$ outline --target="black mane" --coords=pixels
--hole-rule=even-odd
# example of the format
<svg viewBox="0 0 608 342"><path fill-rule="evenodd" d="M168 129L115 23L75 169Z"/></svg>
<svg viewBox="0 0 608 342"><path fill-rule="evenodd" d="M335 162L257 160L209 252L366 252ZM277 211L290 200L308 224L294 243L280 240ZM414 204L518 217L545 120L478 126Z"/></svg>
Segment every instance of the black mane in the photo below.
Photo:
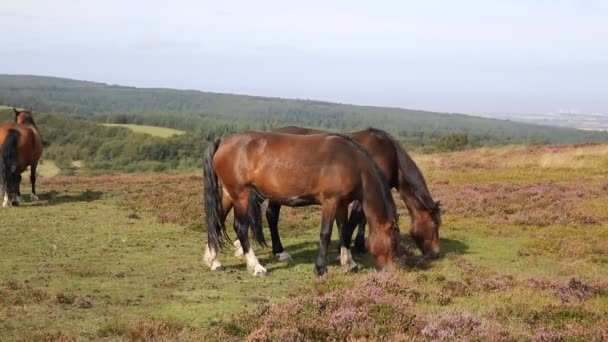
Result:
<svg viewBox="0 0 608 342"><path fill-rule="evenodd" d="M395 147L398 155L403 162L405 162L400 165L406 168L402 173L405 181L411 188L414 192L414 195L419 202L428 210L434 213L438 212L440 210L440 206L439 202L435 202L432 197L429 190L424 177L421 171L407 152L401 146L398 141L388 133L382 130L369 127L369 131L391 141Z"/></svg>

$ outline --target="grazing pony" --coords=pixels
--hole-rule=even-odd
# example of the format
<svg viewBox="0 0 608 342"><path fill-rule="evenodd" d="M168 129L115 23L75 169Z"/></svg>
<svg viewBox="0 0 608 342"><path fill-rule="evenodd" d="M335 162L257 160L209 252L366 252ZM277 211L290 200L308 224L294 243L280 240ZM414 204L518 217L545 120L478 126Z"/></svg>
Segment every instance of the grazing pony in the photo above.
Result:
<svg viewBox="0 0 608 342"><path fill-rule="evenodd" d="M0 127L0 154L2 157L2 162L0 166L0 172L2 173L4 198L3 207L7 207L13 205L19 205L21 202L20 185L21 181L21 175L29 165L31 171L30 175L31 187L31 198L33 201L38 200L36 193L36 169L42 153L43 147L43 141L39 131L33 119L32 110L22 111L13 108L15 115L15 122L10 123L6 123Z"/></svg>
<svg viewBox="0 0 608 342"><path fill-rule="evenodd" d="M412 159L398 142L387 132L372 128L347 134L347 135L362 145L369 153L382 172L390 188L395 188L399 193L409 212L411 220L411 236L426 258L436 258L440 253L439 230L441 223L441 214L440 203L434 201L429 191L423 174ZM354 202L351 211L351 215L345 230L341 236L341 246L349 249L354 229L358 224L359 228L355 243L355 248L360 251L365 251L365 240L364 236L366 221L360 202ZM281 205L270 201L266 213L271 235L273 253L278 256L280 261L287 261L292 259L284 250L278 232L278 222ZM328 132L318 130L293 126L274 129L273 132L302 135L321 134ZM234 242L237 249L236 256L242 255L237 241Z"/></svg>
<svg viewBox="0 0 608 342"><path fill-rule="evenodd" d="M249 271L255 276L263 276L267 272L259 263L249 244L248 231L250 224L259 243L265 244L261 223L260 202L267 198L272 203L291 206L322 205L320 248L314 270L316 275L327 273L327 254L333 222L337 221L338 229L342 229L347 222L348 205L355 200L360 202L370 224L369 251L374 258L377 267L383 267L393 262L396 256L398 232L396 209L389 189L380 171L365 149L349 137L336 134L298 135L269 132L245 131L216 141L209 146L204 157L204 203L208 237L204 260L212 270L221 269L221 264L218 259L218 250L229 241L224 222L230 207L234 208L234 227L243 250ZM343 266L351 262L352 258L348 249L341 249ZM223 192L228 196L228 200L222 200Z"/></svg>

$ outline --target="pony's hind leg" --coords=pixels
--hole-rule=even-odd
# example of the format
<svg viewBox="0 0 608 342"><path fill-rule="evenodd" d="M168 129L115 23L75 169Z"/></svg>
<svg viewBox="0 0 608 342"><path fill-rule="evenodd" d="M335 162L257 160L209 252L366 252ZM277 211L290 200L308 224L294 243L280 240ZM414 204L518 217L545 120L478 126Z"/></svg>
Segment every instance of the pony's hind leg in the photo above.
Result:
<svg viewBox="0 0 608 342"><path fill-rule="evenodd" d="M353 260L350 248L350 240L347 244L344 238L344 231L346 227L348 219L347 206L343 206L337 209L336 216L336 220L339 232L343 232L340 235L340 255L339 257L341 265L346 271L350 272L354 272L358 270L358 266Z"/></svg>
<svg viewBox="0 0 608 342"><path fill-rule="evenodd" d="M22 202L20 187L22 179L22 175L18 173L17 178L17 192L15 196L13 197L12 201L12 205L15 206L20 206Z"/></svg>
<svg viewBox="0 0 608 342"><path fill-rule="evenodd" d="M34 201L38 201L38 198L36 194L36 174L37 164L35 164L31 166L30 180L31 184L31 200Z"/></svg>
<svg viewBox="0 0 608 342"><path fill-rule="evenodd" d="M209 244L207 244L204 255L204 259L205 263L209 266L212 271L217 271L222 269L223 268L218 258L218 253L214 248L209 246Z"/></svg>
<svg viewBox="0 0 608 342"><path fill-rule="evenodd" d="M211 247L207 244L204 255L204 262L209 266L212 271L218 271L224 269L218 257L218 251ZM222 214L222 221L225 221L227 215L231 207L226 210L226 207L224 206L224 210ZM223 205L226 203L222 202ZM229 201L230 205L231 206L231 204Z"/></svg>
<svg viewBox="0 0 608 342"><path fill-rule="evenodd" d="M266 275L267 271L259 262L250 245L248 237L250 223L248 213L248 196L242 196L243 199L234 203L234 228L244 254L248 271L254 276L263 277Z"/></svg>
<svg viewBox="0 0 608 342"><path fill-rule="evenodd" d="M218 258L218 252L213 248L207 245L204 255L204 261L213 271L220 270L223 268ZM222 198L222 208L223 208L221 220L225 222L227 216L232 207L232 203L230 197L224 194Z"/></svg>
<svg viewBox="0 0 608 342"><path fill-rule="evenodd" d="M269 229L271 234L272 246L272 250L273 254L277 256L278 260L281 261L290 263L294 261L293 260L289 253L284 250L279 234L278 229L279 213L280 215L281 205L279 204L269 202L268 207L266 211L266 217L269 225Z"/></svg>
<svg viewBox="0 0 608 342"><path fill-rule="evenodd" d="M4 196L3 205L2 203L3 208L5 208L10 207L11 203L9 200L9 197L8 192L4 191Z"/></svg>

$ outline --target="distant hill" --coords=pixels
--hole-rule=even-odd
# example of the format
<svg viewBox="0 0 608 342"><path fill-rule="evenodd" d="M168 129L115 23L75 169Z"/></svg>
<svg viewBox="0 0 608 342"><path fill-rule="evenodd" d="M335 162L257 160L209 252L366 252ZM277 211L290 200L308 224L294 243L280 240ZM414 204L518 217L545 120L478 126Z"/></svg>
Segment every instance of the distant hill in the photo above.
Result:
<svg viewBox="0 0 608 342"><path fill-rule="evenodd" d="M360 129L371 126L390 131L411 146L443 145L445 149L460 144L457 148L512 143L575 143L593 141L608 141L608 134L601 132L588 132L572 129L518 123L459 114L447 114L406 109L351 105L307 100L297 100L213 93L200 91L127 87L52 77L17 75L0 75L0 105L32 107L37 111L75 115L99 122L127 124L143 124L173 128L196 132L202 129L225 133L243 129L265 129L286 125L297 125L341 131Z"/></svg>

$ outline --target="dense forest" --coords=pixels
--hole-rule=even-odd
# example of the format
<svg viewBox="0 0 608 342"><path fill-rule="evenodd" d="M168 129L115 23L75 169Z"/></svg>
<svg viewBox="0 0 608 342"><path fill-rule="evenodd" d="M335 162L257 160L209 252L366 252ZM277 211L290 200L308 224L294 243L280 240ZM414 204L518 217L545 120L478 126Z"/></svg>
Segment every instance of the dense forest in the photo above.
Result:
<svg viewBox="0 0 608 342"><path fill-rule="evenodd" d="M607 133L517 123L458 114L445 114L404 109L348 105L306 100L295 100L224 94L185 90L137 88L40 76L0 75L0 105L33 108L46 140L51 144L45 153L46 158L56 160L64 172L69 172L71 161L82 160L92 172L161 170L199 167L201 154L207 143L215 137L246 129L266 130L287 125L296 125L336 131L349 131L373 127L387 130L405 144L408 149L426 152L456 150L487 145L522 143L573 143L593 141L608 141ZM186 134L165 139L144 134L136 134L124 128L102 126L95 123L123 123L152 125L186 130ZM11 111L0 112L2 120L10 117Z"/></svg>

